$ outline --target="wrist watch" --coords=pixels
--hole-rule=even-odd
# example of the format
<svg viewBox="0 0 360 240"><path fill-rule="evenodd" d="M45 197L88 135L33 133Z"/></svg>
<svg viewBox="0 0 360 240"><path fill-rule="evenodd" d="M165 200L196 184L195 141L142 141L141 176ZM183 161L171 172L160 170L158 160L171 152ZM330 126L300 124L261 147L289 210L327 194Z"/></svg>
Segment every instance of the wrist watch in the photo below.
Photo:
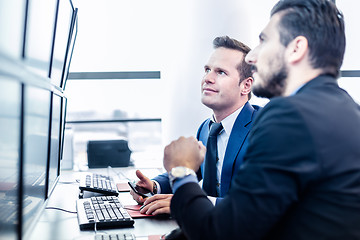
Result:
<svg viewBox="0 0 360 240"><path fill-rule="evenodd" d="M157 188L157 184L154 182L156 181L152 181L153 185L153 190L151 191L155 194L157 194L158 190Z"/></svg>
<svg viewBox="0 0 360 240"><path fill-rule="evenodd" d="M169 179L171 187L172 187L174 183L177 179L182 178L189 175L197 176L195 172L191 169L186 167L180 166L179 166L171 169L169 173Z"/></svg>

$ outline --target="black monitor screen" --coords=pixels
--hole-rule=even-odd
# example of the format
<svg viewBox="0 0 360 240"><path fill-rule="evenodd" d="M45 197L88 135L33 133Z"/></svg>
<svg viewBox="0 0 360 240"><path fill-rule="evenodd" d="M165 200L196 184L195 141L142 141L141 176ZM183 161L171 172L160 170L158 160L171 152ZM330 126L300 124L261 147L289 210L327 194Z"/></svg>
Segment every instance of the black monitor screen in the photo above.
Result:
<svg viewBox="0 0 360 240"><path fill-rule="evenodd" d="M62 77L63 73L65 67L66 53L68 49L68 42L72 21L73 14L74 10L70 1L71 0L60 0L59 3L56 28L54 45L52 62L51 71L51 82L56 86L60 87Z"/></svg>
<svg viewBox="0 0 360 240"><path fill-rule="evenodd" d="M27 65L31 70L44 77L49 77L49 71L50 65L51 53L53 42L54 27L55 21L56 12L57 0L28 0L27 22L26 26L25 47L24 55Z"/></svg>
<svg viewBox="0 0 360 240"><path fill-rule="evenodd" d="M22 214L22 220L23 234L28 232L29 227L39 213L42 206L45 200L45 184L46 170L48 155L49 130L50 110L50 92L36 87L26 86L24 93L24 123L23 146L24 155L23 164L23 191Z"/></svg>
<svg viewBox="0 0 360 240"><path fill-rule="evenodd" d="M0 239L17 239L17 231L19 208L19 187L18 182L20 178L19 168L20 164L20 137L21 115L21 84L11 79L7 79L1 76L0 79L0 136L0 213Z"/></svg>
<svg viewBox="0 0 360 240"><path fill-rule="evenodd" d="M49 197L55 185L59 175L60 153L60 148L61 118L61 97L53 93L52 102L52 108L51 123L50 144L49 161L48 182L47 197Z"/></svg>

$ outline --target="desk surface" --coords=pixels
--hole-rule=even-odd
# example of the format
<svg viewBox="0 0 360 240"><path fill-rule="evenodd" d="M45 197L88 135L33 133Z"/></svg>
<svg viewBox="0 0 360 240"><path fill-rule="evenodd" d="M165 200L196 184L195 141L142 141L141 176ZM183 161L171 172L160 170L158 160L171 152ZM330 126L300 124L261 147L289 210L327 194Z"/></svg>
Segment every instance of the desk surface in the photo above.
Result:
<svg viewBox="0 0 360 240"><path fill-rule="evenodd" d="M34 229L30 235L30 240L65 240L69 239L76 240L94 239L95 231L80 231L78 224L77 214L47 208L55 207L74 212L76 212L76 201L79 195L79 189L78 184L76 181L81 173L73 171L62 171L60 175L59 181L47 202L46 207L41 214L38 220L34 226ZM136 218L134 226L135 227L114 229L98 230L97 233L124 233L128 232L132 233L140 240L147 239L147 235L161 235L169 232L178 227L177 223L173 219L150 218ZM119 193L120 201L125 205L137 204L136 203L128 192ZM124 178L120 178L126 174L114 174L118 176L115 176L111 174L116 182L124 182L128 180ZM136 171L132 168L117 168L113 170L117 172L117 173L125 171L125 172ZM88 171L99 173L105 173L106 169L92 169ZM154 169L154 174L157 175L159 170ZM144 171L151 171L150 168Z"/></svg>

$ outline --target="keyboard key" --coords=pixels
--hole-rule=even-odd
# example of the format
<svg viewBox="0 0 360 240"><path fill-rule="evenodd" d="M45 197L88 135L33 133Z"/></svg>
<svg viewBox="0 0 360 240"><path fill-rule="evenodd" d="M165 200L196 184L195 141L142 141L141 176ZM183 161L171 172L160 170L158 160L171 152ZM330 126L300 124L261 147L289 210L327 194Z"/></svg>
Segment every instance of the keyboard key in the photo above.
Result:
<svg viewBox="0 0 360 240"><path fill-rule="evenodd" d="M128 233L122 234L124 233L121 233L117 234L96 234L95 236L95 240L136 240L136 238L134 234Z"/></svg>

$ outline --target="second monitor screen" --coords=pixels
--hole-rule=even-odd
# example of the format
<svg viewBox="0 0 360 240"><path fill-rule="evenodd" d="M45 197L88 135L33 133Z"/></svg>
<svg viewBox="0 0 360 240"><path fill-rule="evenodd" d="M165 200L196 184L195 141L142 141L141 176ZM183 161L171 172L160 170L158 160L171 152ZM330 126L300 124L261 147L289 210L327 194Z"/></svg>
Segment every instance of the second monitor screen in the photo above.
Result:
<svg viewBox="0 0 360 240"><path fill-rule="evenodd" d="M45 200L45 182L48 151L50 106L50 92L39 88L27 86L24 92L24 145L23 180L23 206L22 211L23 229L23 233L27 231L32 222L39 212Z"/></svg>
<svg viewBox="0 0 360 240"><path fill-rule="evenodd" d="M59 175L60 147L60 142L61 120L60 122L61 114L61 97L53 93L52 102L52 108L51 125L50 146L49 165L48 190L47 197L49 197L55 185L57 179Z"/></svg>

